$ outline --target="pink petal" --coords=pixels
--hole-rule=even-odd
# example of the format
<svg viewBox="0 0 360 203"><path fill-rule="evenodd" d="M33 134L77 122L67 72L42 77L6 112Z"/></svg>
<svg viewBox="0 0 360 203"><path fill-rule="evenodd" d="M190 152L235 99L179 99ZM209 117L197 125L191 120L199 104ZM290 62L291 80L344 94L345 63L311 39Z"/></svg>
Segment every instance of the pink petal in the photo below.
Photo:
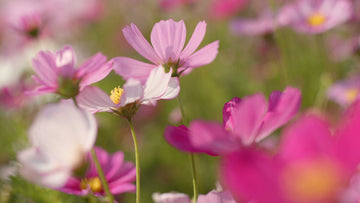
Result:
<svg viewBox="0 0 360 203"><path fill-rule="evenodd" d="M185 63L181 66L185 67L194 68L206 65L212 62L216 57L218 53L219 41L216 41L209 44L196 52L187 58L181 60Z"/></svg>
<svg viewBox="0 0 360 203"><path fill-rule="evenodd" d="M136 190L136 189L135 185L128 183L124 184L124 183L111 183L109 184L110 190L110 192L115 195L116 194L118 194L126 192L135 192Z"/></svg>
<svg viewBox="0 0 360 203"><path fill-rule="evenodd" d="M57 52L56 53L56 66L59 67L68 66L73 68L74 66L75 68L76 60L76 56L74 51L72 47L70 46L65 46L63 49Z"/></svg>
<svg viewBox="0 0 360 203"><path fill-rule="evenodd" d="M275 92L270 98L269 103L269 109L265 116L264 115L263 124L257 136L256 141L260 141L270 134L278 128L288 122L292 118L296 115L299 110L301 101L301 94L299 90L291 87L287 87L279 97L279 92Z"/></svg>
<svg viewBox="0 0 360 203"><path fill-rule="evenodd" d="M118 171L122 166L124 161L124 156L122 152L118 152L114 154L113 154L111 158L110 165L111 163L111 168L107 171L106 175L106 179L110 181L112 178Z"/></svg>
<svg viewBox="0 0 360 203"><path fill-rule="evenodd" d="M251 96L245 97L235 111L233 115L234 127L234 131L235 135L239 137L243 142L243 144L247 145L251 144L254 140L257 133L261 125L263 117L265 114L267 106L265 98L262 94L255 94Z"/></svg>
<svg viewBox="0 0 360 203"><path fill-rule="evenodd" d="M206 31L206 25L205 21L202 21L197 24L197 25L188 43L184 49L181 53L181 58L186 58L190 56L198 47L202 41L205 35Z"/></svg>
<svg viewBox="0 0 360 203"><path fill-rule="evenodd" d="M190 139L190 132L188 128L186 126L182 125L178 127L170 126L168 126L165 130L165 131L164 135L167 142L171 145L180 150L187 152L201 152L201 151L194 147Z"/></svg>
<svg viewBox="0 0 360 203"><path fill-rule="evenodd" d="M153 199L155 203L191 203L191 201L188 195L181 193L172 192L170 193L164 193L162 194L158 193L154 193L152 196Z"/></svg>
<svg viewBox="0 0 360 203"><path fill-rule="evenodd" d="M58 75L57 74L57 68L55 62L55 56L50 52L44 52L42 51L37 54L36 58L34 58L32 62L33 62L34 71L35 71L40 81L45 85L55 87L57 86Z"/></svg>
<svg viewBox="0 0 360 203"><path fill-rule="evenodd" d="M109 95L99 88L94 86L87 86L80 92L76 98L77 101L80 107L92 113L103 112L112 112L111 108L115 106L115 105L110 99Z"/></svg>
<svg viewBox="0 0 360 203"><path fill-rule="evenodd" d="M214 190L205 195L199 195L199 197L197 203L236 203L236 202L232 196L230 192L226 191L219 192Z"/></svg>
<svg viewBox="0 0 360 203"><path fill-rule="evenodd" d="M282 165L279 161L275 160L267 154L261 151L249 148L231 154L224 157L221 163L221 173L222 181L227 189L231 192L234 198L239 202L258 202L281 203L288 203L282 196L279 182Z"/></svg>
<svg viewBox="0 0 360 203"><path fill-rule="evenodd" d="M113 67L114 71L121 76L126 80L133 78L139 80L144 84L150 74L151 70L152 70L157 66L155 65L146 63L135 60L131 58L123 57L117 57L113 59L114 62Z"/></svg>
<svg viewBox="0 0 360 203"><path fill-rule="evenodd" d="M122 97L121 96L120 106L124 106L128 104L132 103L141 99L144 95L144 90L142 86L140 81L135 79L130 78L124 85L123 88L124 91Z"/></svg>
<svg viewBox="0 0 360 203"><path fill-rule="evenodd" d="M314 116L305 116L297 121L297 122L285 130L279 151L279 155L281 155L282 159L290 161L296 161L310 159L323 156L334 156L334 151L333 138L329 130L329 125L322 120Z"/></svg>
<svg viewBox="0 0 360 203"><path fill-rule="evenodd" d="M173 99L177 97L180 91L180 89L179 78L175 77L177 78L172 77L171 79L170 77L170 80L168 84L168 87L164 95L161 96L160 99L166 99L168 100Z"/></svg>
<svg viewBox="0 0 360 203"><path fill-rule="evenodd" d="M144 37L139 30L136 25L132 24L131 25L124 28L123 31L124 36L127 41L137 52L150 61L155 64L160 64L162 61L156 53L155 51Z"/></svg>
<svg viewBox="0 0 360 203"><path fill-rule="evenodd" d="M151 35L151 42L157 54L162 60L163 63L172 62L176 63L179 57L181 50L183 49L186 37L186 29L185 25L183 21L176 22L170 19L166 21L161 21L155 24L152 30Z"/></svg>
<svg viewBox="0 0 360 203"><path fill-rule="evenodd" d="M234 97L233 99L228 102L224 104L223 111L223 126L225 130L229 130L233 131L234 122L233 117L234 112L235 114L235 110L239 105L241 101L241 99L237 97Z"/></svg>
<svg viewBox="0 0 360 203"><path fill-rule="evenodd" d="M144 89L143 101L148 101L157 100L161 98L166 92L168 88L172 73L172 69L167 73L165 73L164 69L162 66L158 66L158 67L152 70L145 84Z"/></svg>
<svg viewBox="0 0 360 203"><path fill-rule="evenodd" d="M190 140L193 146L201 151L202 151L211 155L219 155L228 153L233 151L241 146L235 141L231 135L226 132L220 124L212 122L195 121L190 124Z"/></svg>

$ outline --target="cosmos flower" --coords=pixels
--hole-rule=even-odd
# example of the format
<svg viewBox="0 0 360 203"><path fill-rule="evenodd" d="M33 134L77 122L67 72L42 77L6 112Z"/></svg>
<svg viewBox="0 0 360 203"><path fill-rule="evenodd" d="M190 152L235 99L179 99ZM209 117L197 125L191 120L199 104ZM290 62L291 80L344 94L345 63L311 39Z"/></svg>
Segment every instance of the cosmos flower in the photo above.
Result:
<svg viewBox="0 0 360 203"><path fill-rule="evenodd" d="M199 195L197 202L198 203L236 203L231 194L227 191L217 191L213 190L208 193L209 194L203 195ZM173 192L171 193L164 193L162 194L158 193L154 193L153 195L153 199L155 203L191 203L191 200L186 194Z"/></svg>
<svg viewBox="0 0 360 203"><path fill-rule="evenodd" d="M228 18L235 15L247 6L248 2L248 0L216 0L212 2L209 9L208 15L214 19L220 20Z"/></svg>
<svg viewBox="0 0 360 203"><path fill-rule="evenodd" d="M278 18L278 22L280 26L290 26L299 32L304 33L316 34L324 32L337 26L349 20L352 16L352 3L348 0L297 0L286 5L279 11Z"/></svg>
<svg viewBox="0 0 360 203"><path fill-rule="evenodd" d="M160 99L172 99L176 97L180 90L178 78L171 78L172 70L165 74L163 66L158 67L153 69L150 74L144 85L138 80L130 78L123 86L123 88L117 87L112 90L110 96L98 87L91 86L87 87L78 95L76 99L81 107L93 113L100 112L115 112L126 117L131 116L137 111L140 104L155 104L156 101Z"/></svg>
<svg viewBox="0 0 360 203"><path fill-rule="evenodd" d="M98 147L94 147L95 151L99 161L101 167L104 172L105 178L109 186L110 192L115 195L126 192L135 192L135 186L131 183L136 180L135 166L130 162L125 162L123 153L119 151L112 155L108 154L104 149ZM91 153L88 153L87 156L86 161L83 163L87 169L83 175L74 176L70 177L64 186L59 190L66 193L80 195L84 196L91 193L97 196L104 196L105 194L102 184L97 172L95 164L92 158Z"/></svg>
<svg viewBox="0 0 360 203"><path fill-rule="evenodd" d="M76 56L71 46L65 46L63 49L55 53L48 51L40 51L33 60L33 67L36 74L37 75L32 78L41 85L35 89L33 94L56 93L66 98L70 98L74 97L85 87L101 80L108 75L111 70L112 62L106 62L107 57L100 53L95 54L95 55L87 60L78 67L75 67L76 61Z"/></svg>
<svg viewBox="0 0 360 203"><path fill-rule="evenodd" d="M18 159L23 166L21 173L25 178L33 182L47 186L51 188L61 188L72 174L82 163L86 155L92 148L95 142L97 133L97 124L94 116L77 108L72 102L64 102L57 104L51 104L44 107L37 116L30 128L28 137L31 145L31 147L18 153Z"/></svg>
<svg viewBox="0 0 360 203"><path fill-rule="evenodd" d="M173 75L178 76L189 73L192 69L209 64L214 60L218 52L219 41L216 41L211 43L199 50L195 51L203 40L206 30L206 23L203 21L198 23L193 34L184 49L184 47L186 36L186 29L183 21L176 22L171 19L165 21L161 21L155 24L151 33L151 46L146 40L139 30L136 25L132 24L123 29L123 34L130 45L139 53L153 64L146 63L125 57L118 57L114 58L114 64L113 68L117 74L121 75L125 79L133 78L144 82L152 70L160 65L164 66L166 68L172 67L173 71Z"/></svg>
<svg viewBox="0 0 360 203"><path fill-rule="evenodd" d="M350 106L351 104L359 99L360 83L360 77L354 77L352 78L347 80L341 81L338 82L329 87L327 94L329 98L330 99L336 102L341 105L341 106L346 107Z"/></svg>
<svg viewBox="0 0 360 203"><path fill-rule="evenodd" d="M225 104L223 110L223 125L213 122L197 120L192 122L188 128L183 125L178 127L170 126L165 129L165 139L173 146L181 150L189 152L206 153L210 155L220 155L229 153L243 146L249 146L264 139L281 126L288 122L291 118L295 116L300 107L301 95L300 91L296 88L288 87L283 92L277 91L273 92L270 96L268 105L262 94L255 94L242 99L236 98Z"/></svg>
<svg viewBox="0 0 360 203"><path fill-rule="evenodd" d="M293 125L286 129L281 142L278 153L274 156L255 148L244 148L225 156L222 161L221 167L221 171L223 182L227 188L231 191L235 199L246 202L253 201L261 203L266 202L289 203L306 202L310 203L317 202L341 202L345 197L350 198L349 192L358 190L358 184L353 181L358 175L358 167L360 160L360 154L358 148L360 141L358 134L360 126L360 107L358 103L348 110L337 129L331 128L326 121L313 115L308 115L304 116ZM356 200L355 202L359 201L359 195Z"/></svg>

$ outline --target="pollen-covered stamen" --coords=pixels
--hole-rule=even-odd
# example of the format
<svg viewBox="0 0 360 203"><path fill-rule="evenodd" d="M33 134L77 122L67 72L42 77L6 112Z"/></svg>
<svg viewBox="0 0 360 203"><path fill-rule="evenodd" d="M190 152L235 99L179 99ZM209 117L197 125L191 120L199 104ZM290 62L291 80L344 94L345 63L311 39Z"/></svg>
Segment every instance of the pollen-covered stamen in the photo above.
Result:
<svg viewBox="0 0 360 203"><path fill-rule="evenodd" d="M310 16L308 19L308 24L314 27L316 27L322 25L326 20L325 16L319 13L315 13L311 15Z"/></svg>
<svg viewBox="0 0 360 203"><path fill-rule="evenodd" d="M115 87L111 92L110 98L115 104L119 104L120 102L120 100L123 94L124 90L118 86L119 87Z"/></svg>
<svg viewBox="0 0 360 203"><path fill-rule="evenodd" d="M90 179L85 178L81 180L81 184L80 185L81 189L86 190L84 189L90 188L91 191L95 193L98 193L103 191L101 181L98 177L94 177L92 178L88 178Z"/></svg>

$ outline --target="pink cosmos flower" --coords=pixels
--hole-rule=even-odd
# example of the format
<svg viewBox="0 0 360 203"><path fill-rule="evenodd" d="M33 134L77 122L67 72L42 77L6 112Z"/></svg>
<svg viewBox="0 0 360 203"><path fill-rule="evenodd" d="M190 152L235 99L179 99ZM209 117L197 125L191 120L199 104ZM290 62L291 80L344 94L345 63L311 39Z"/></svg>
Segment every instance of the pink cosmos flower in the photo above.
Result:
<svg viewBox="0 0 360 203"><path fill-rule="evenodd" d="M203 21L198 23L193 34L185 48L184 47L186 36L186 28L183 21L176 22L171 19L165 21L161 21L155 24L151 33L151 39L152 47L145 39L137 27L133 24L124 28L123 33L129 44L139 53L144 57L149 60L152 64L142 62L126 57L118 57L114 58L114 64L113 69L125 79L134 78L144 82L150 73L152 69L161 65L165 67L171 67L173 70L173 75L177 76L191 72L192 69L209 64L214 60L218 52L219 41L213 42L195 52L203 39L206 31L206 23Z"/></svg>
<svg viewBox="0 0 360 203"><path fill-rule="evenodd" d="M18 159L23 166L21 173L25 178L33 182L47 186L51 188L59 188L63 186L74 171L80 166L86 155L92 148L96 140L97 128L95 117L88 113L79 109L71 102L66 102L57 104L51 104L44 107L37 116L30 128L28 137L31 144L31 147L18 153Z"/></svg>
<svg viewBox="0 0 360 203"><path fill-rule="evenodd" d="M205 195L199 195L197 202L198 203L236 203L231 194L227 191L216 191L214 190ZM156 193L153 194L153 199L155 203L191 203L191 200L186 194L173 192L171 193L166 193L162 194Z"/></svg>
<svg viewBox="0 0 360 203"><path fill-rule="evenodd" d="M238 18L232 21L230 25L230 29L231 29L233 33L241 35L247 35L251 36L256 35L264 35L272 32L276 27L276 23L273 14L268 10L261 13L259 17L255 19L248 19Z"/></svg>
<svg viewBox="0 0 360 203"><path fill-rule="evenodd" d="M63 49L55 53L48 51L40 51L33 60L34 71L38 74L34 77L34 80L41 85L32 93L38 94L51 93L55 93L59 94L65 98L69 98L74 97L87 86L101 80L108 75L111 70L112 62L106 62L107 57L100 53L98 53L84 62L77 68L75 67L76 61L76 56L71 46L65 46Z"/></svg>
<svg viewBox="0 0 360 203"><path fill-rule="evenodd" d="M288 86L283 93L276 91L271 94L267 105L266 100L262 94L255 94L241 99L235 98L224 105L223 114L223 126L217 123L198 120L192 122L188 128L182 125L178 127L170 126L165 129L165 139L172 145L180 150L189 152L206 153L210 155L220 155L229 153L243 146L247 146L264 139L279 127L283 125L296 115L300 107L301 95L299 90Z"/></svg>
<svg viewBox="0 0 360 203"><path fill-rule="evenodd" d="M95 147L95 151L98 158L101 166L104 172L105 178L108 183L110 191L114 195L126 192L135 192L135 187L132 183L136 178L136 173L134 165L130 162L125 162L123 153L119 151L112 155L109 155L106 151L99 147ZM59 190L66 193L80 195L84 196L91 193L97 196L104 196L105 194L99 177L94 163L90 152L87 155L87 162L82 163L86 165L88 163L90 164L87 169L84 175L80 177L76 176L72 176L63 187Z"/></svg>
<svg viewBox="0 0 360 203"><path fill-rule="evenodd" d="M211 3L210 7L209 12L208 11L209 16L213 18L218 20L225 19L229 17L233 16L239 12L243 9L244 9L247 4L248 4L248 0L215 0Z"/></svg>
<svg viewBox="0 0 360 203"><path fill-rule="evenodd" d="M305 33L316 34L324 32L337 26L349 20L352 16L352 3L348 0L297 0L286 5L281 9L278 15L278 21L280 25L285 26L289 25L299 32Z"/></svg>
<svg viewBox="0 0 360 203"><path fill-rule="evenodd" d="M350 106L353 102L357 101L360 97L359 92L360 94L360 78L359 76L346 80L337 82L330 87L329 88L327 92L328 97L339 104L344 107Z"/></svg>
<svg viewBox="0 0 360 203"><path fill-rule="evenodd" d="M76 98L79 104L79 106L93 113L100 112L115 112L123 110L127 105L132 104L136 106L140 104L155 104L156 101L160 99L172 99L176 97L180 90L178 78L171 78L172 70L165 74L163 66L159 66L151 71L149 77L143 85L139 80L129 78L122 88L118 87L111 91L111 95L110 96L98 87L90 86L85 88Z"/></svg>
<svg viewBox="0 0 360 203"><path fill-rule="evenodd" d="M309 203L328 202L342 202L343 197L349 192L348 187L357 187L356 184L350 183L350 179L358 176L358 167L360 160L359 146L360 144L359 134L360 126L360 106L358 102L356 105L350 108L336 131L333 131L331 127L323 120L313 115L304 116L300 120L285 131L278 153L275 157L258 149L252 148L243 149L225 156L222 161L221 167L221 171L223 182L227 188L231 191L235 199L246 202L252 201L262 203L262 202L273 203L300 203L305 202Z"/></svg>

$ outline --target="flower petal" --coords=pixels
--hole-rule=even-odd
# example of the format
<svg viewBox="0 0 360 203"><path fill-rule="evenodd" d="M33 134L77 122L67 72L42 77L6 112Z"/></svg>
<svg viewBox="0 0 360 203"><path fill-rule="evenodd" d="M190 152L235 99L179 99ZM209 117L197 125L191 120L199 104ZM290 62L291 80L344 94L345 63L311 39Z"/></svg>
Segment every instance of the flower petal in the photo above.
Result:
<svg viewBox="0 0 360 203"><path fill-rule="evenodd" d="M206 31L206 25L207 25L205 21L202 21L198 23L189 41L184 49L181 53L181 58L186 58L190 56L198 47L202 41L205 35Z"/></svg>
<svg viewBox="0 0 360 203"><path fill-rule="evenodd" d="M76 98L77 101L80 107L92 113L103 112L111 112L111 108L115 106L115 105L110 99L109 95L99 88L94 86L87 86L80 92Z"/></svg>
<svg viewBox="0 0 360 203"><path fill-rule="evenodd" d="M142 84L144 84L150 74L151 70L153 70L156 66L156 65L145 63L131 58L125 57L117 57L113 59L114 63L113 66L114 71L121 76L126 80L133 78L141 81Z"/></svg>
<svg viewBox="0 0 360 203"><path fill-rule="evenodd" d="M121 96L120 106L124 106L128 104L132 103L143 98L144 94L144 91L140 81L135 79L130 78L124 85L123 87L124 91L122 97Z"/></svg>
<svg viewBox="0 0 360 203"><path fill-rule="evenodd" d="M39 79L44 85L53 87L57 87L57 81L58 79L57 74L57 70L55 62L55 55L50 52L46 52L42 51L37 54L37 56L32 60L34 70L36 73Z"/></svg>
<svg viewBox="0 0 360 203"><path fill-rule="evenodd" d="M219 41L216 41L209 44L196 52L187 58L182 59L184 63L182 66L183 67L188 68L186 67L193 68L194 68L206 65L212 62L216 57L218 53Z"/></svg>
<svg viewBox="0 0 360 203"><path fill-rule="evenodd" d="M234 122L233 117L233 113L234 115L235 110L239 105L241 101L241 99L237 97L234 97L233 99L228 102L224 104L223 111L223 125L224 129L233 131Z"/></svg>
<svg viewBox="0 0 360 203"><path fill-rule="evenodd" d="M131 25L126 27L122 30L125 38L127 41L137 52L150 61L155 64L160 64L162 61L156 53L155 51L144 37L139 30L136 25L132 24Z"/></svg>
<svg viewBox="0 0 360 203"><path fill-rule="evenodd" d="M168 84L168 87L164 95L161 96L160 99L166 99L168 100L173 99L178 96L178 95L180 91L180 87L179 80L180 79L173 77L171 78L170 79L170 80Z"/></svg>
<svg viewBox="0 0 360 203"><path fill-rule="evenodd" d="M158 67L152 70L145 84L144 89L144 94L142 100L145 101L159 100L166 92L168 88L170 79L171 79L172 70L171 70L167 73L165 73L164 69L162 66L158 66Z"/></svg>

